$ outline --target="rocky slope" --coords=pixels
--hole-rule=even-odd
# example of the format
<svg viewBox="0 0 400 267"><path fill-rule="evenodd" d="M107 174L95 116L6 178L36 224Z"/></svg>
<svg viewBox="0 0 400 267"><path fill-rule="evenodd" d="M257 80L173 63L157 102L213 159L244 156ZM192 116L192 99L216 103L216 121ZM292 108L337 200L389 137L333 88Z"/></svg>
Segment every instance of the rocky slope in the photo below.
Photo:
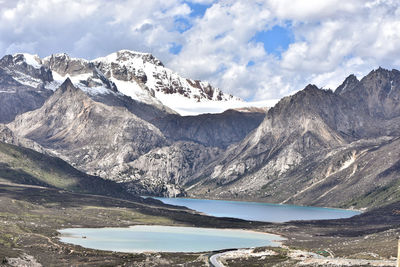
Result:
<svg viewBox="0 0 400 267"><path fill-rule="evenodd" d="M43 105L44 101L53 93L50 89L52 80L52 72L36 63L35 58L27 55L19 54L14 56L9 55L0 59L0 123L7 123L13 120L16 116L25 112L33 110Z"/></svg>
<svg viewBox="0 0 400 267"><path fill-rule="evenodd" d="M66 190L71 192L102 195L135 200L141 199L133 196L125 191L122 186L111 181L107 181L99 177L91 176L79 171L68 164L64 161L58 158L39 153L33 150L0 142L0 183L13 184L35 185Z"/></svg>
<svg viewBox="0 0 400 267"><path fill-rule="evenodd" d="M21 136L35 141L47 149L60 156L77 167L90 173L105 177L119 171L120 167L126 163L130 162L154 148L166 144L166 140L157 128L134 115L126 109L118 107L111 107L92 100L82 91L74 86L68 78L45 103L41 108L18 116L8 127Z"/></svg>
<svg viewBox="0 0 400 267"><path fill-rule="evenodd" d="M220 155L222 150L216 147L206 147L198 143L178 141L168 146L156 148L141 156L134 161L128 164L129 168L125 172L126 176L123 182L131 192L143 195L158 195L174 197L187 195L182 186L191 181L192 177Z"/></svg>
<svg viewBox="0 0 400 267"><path fill-rule="evenodd" d="M261 199L269 202L294 203L309 205L349 206L354 205L361 207L380 204L397 199L399 190L396 181L399 173L397 139L399 135L399 121L400 73L395 70L391 71L379 69L370 73L360 81L351 76L334 92L317 88L311 85L294 95L283 99L269 111L261 125L236 146L232 146L217 160L209 165L189 185L189 194L200 196L223 198ZM380 197L370 198L371 194L378 194Z"/></svg>
<svg viewBox="0 0 400 267"><path fill-rule="evenodd" d="M39 144L38 149L44 149L46 152L60 157L79 169L94 175L124 183L131 192L143 194L166 195L174 195L185 194L181 186L183 182L219 155L220 149L211 145L217 146L215 136L220 136L221 144L227 145L239 140L259 124L263 113L244 113L233 111L226 113L231 115L204 115L216 119L200 123L204 117L190 117L186 119L187 125L181 125L181 132L195 133L194 142L184 135L166 138L160 130L153 125L138 117L124 108L116 106L111 106L95 101L79 88L75 87L71 80L68 78L39 109L19 115L8 127L14 132L18 134L18 140L32 140L31 144L19 142L24 146ZM202 146L200 137L209 140L208 147ZM17 144L15 137L9 137L8 142ZM153 155L162 155L157 160L153 160ZM222 137L232 135L222 143ZM243 118L236 123L235 118ZM169 116L165 119L170 121ZM177 120L182 118L177 116Z"/></svg>
<svg viewBox="0 0 400 267"><path fill-rule="evenodd" d="M58 156L82 170L109 179L126 182L132 191L147 191L156 194L183 192L179 184L171 182L170 175L181 171L179 163L165 172L159 172L154 177L149 175L141 179L134 170L140 168L139 173L145 172L154 175L154 168L142 158L140 164L132 166L128 164L151 150L162 147L166 150L179 149L183 163L192 162L192 151L182 151L182 147L203 149L203 145L210 147L210 151L219 151L216 147L224 148L239 141L257 126L265 115L262 111L231 111L220 114L205 114L201 116L181 117L160 102L157 96L166 94L173 97L183 97L189 101L224 102L234 99L208 84L183 78L163 66L161 62L150 55L128 51L120 51L109 56L91 61L69 57L65 54L56 54L42 59L28 54L19 54L4 57L1 61L0 76L4 91L0 101L8 101L3 107L7 112L2 113L4 122L15 121L3 130L3 138L5 142L35 149L40 152ZM208 156L207 159L200 158L196 166L200 166L214 159L216 153L199 153ZM14 118L18 115L32 110L33 112ZM29 99L30 95L35 96L34 102ZM183 177L187 173L182 173L177 176ZM182 142L175 145L176 140Z"/></svg>

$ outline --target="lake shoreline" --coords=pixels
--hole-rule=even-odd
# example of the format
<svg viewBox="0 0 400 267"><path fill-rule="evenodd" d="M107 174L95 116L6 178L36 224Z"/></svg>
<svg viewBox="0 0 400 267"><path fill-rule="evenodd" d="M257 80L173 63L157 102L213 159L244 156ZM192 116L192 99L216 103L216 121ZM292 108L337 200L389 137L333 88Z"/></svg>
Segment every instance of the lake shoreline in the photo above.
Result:
<svg viewBox="0 0 400 267"><path fill-rule="evenodd" d="M224 198L216 198L212 197L208 198L204 198L192 196L177 197L173 197L151 196L140 196L143 198L150 198L154 199L163 198L180 199L199 200L204 199L209 200L222 201L239 202L260 203L276 205L296 206L301 207L323 208L330 209L348 211L353 211L361 213L365 212L368 208L362 208L358 209L350 207L351 208L344 208L325 206L311 206L299 204L274 203L272 202L263 201L263 199L246 199Z"/></svg>
<svg viewBox="0 0 400 267"><path fill-rule="evenodd" d="M126 253L208 253L214 251L255 247L263 246L280 247L286 239L283 237L275 234L258 231L226 228L225 229L182 226L150 225L134 225L126 227L83 228L67 228L58 230L60 242L77 245L81 246L85 248Z"/></svg>
<svg viewBox="0 0 400 267"><path fill-rule="evenodd" d="M184 207L195 211L203 215L227 218L232 218L253 221L277 223L281 223L300 220L326 220L348 218L362 214L361 212L353 210L334 208L328 208L308 206L300 206L289 204L281 204L260 202L224 200L204 199L180 197L178 198L154 197L149 197L162 202L167 205L171 205L180 207Z"/></svg>
<svg viewBox="0 0 400 267"><path fill-rule="evenodd" d="M155 202L146 204L102 196L79 194L48 188L34 188L26 186L0 185L0 207L4 210L0 224L0 234L9 245L0 245L0 259L24 259L31 256L44 266L56 266L66 262L70 265L83 265L89 262L94 265L108 265L147 266L188 264L202 266L208 263L209 253L116 253L85 248L59 242L57 229L73 227L89 227L93 228L112 227L124 227L147 224L158 225L210 227L220 229L227 228L252 230L279 235L288 239L282 243L288 247L321 254L324 258L330 256L324 254L328 248L334 253L335 257L367 259L390 259L397 256L397 239L400 234L399 224L400 218L394 211L400 210L400 203L396 203L347 219L316 221L302 221L282 223L268 223L204 216L192 211ZM258 258L239 259L244 267L256 262ZM286 260L286 251L281 251L278 258L268 258L268 260Z"/></svg>

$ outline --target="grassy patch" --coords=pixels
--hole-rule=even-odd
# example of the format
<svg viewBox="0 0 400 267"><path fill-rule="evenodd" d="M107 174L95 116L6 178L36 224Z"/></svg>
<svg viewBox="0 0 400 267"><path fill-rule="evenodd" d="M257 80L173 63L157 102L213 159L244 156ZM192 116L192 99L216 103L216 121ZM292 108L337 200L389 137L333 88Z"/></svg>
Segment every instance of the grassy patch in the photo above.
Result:
<svg viewBox="0 0 400 267"><path fill-rule="evenodd" d="M57 188L73 192L94 194L118 197L128 199L137 199L123 189L122 186L111 181L107 181L99 177L88 175L78 170L59 158L50 156L28 149L0 142L0 180L13 183L34 185Z"/></svg>
<svg viewBox="0 0 400 267"><path fill-rule="evenodd" d="M342 207L353 207L357 208L362 207L377 207L389 204L400 200L400 179L396 179L396 180L387 185L382 187L376 188L367 193L348 202L342 205Z"/></svg>

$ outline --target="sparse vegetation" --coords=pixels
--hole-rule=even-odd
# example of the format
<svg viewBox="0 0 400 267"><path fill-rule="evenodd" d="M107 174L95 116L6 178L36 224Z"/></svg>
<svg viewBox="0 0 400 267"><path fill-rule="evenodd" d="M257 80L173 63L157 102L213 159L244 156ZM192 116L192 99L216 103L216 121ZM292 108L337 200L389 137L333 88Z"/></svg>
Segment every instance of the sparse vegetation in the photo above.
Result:
<svg viewBox="0 0 400 267"><path fill-rule="evenodd" d="M45 155L32 150L0 142L0 181L14 183L35 185L62 189L73 192L98 194L130 199L140 199L129 194L119 185L113 182L94 176L88 175L74 168L64 161L58 158Z"/></svg>

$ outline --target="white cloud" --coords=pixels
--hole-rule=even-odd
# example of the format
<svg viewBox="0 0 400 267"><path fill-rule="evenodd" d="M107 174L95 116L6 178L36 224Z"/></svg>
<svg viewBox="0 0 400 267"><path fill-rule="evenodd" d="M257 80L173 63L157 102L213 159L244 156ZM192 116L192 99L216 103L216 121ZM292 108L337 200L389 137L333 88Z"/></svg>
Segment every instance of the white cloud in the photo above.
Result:
<svg viewBox="0 0 400 267"><path fill-rule="evenodd" d="M189 2L197 4L201 4L205 5L208 4L212 4L212 3L217 1L213 0L189 0L191 1L187 1Z"/></svg>
<svg viewBox="0 0 400 267"><path fill-rule="evenodd" d="M128 49L150 52L164 61L166 65L188 77L208 80L228 92L248 99L261 100L281 97L301 89L308 83L334 88L351 72L361 77L376 67L400 68L400 2L393 0L354 0L350 1L332 0L177 0L118 0L114 1L100 0L28 0L0 1L0 54L20 52L36 53L43 56L59 52L67 52L73 56L91 58L102 56L120 49ZM295 39L279 57L265 51L262 43L253 39L257 32L270 29L275 25L287 25ZM210 5L203 16L191 16L191 3ZM182 47L179 54L175 55L169 51L173 44Z"/></svg>
<svg viewBox="0 0 400 267"><path fill-rule="evenodd" d="M42 56L57 52L66 52L75 56L91 58L113 52L116 50L125 48L155 52L168 53L168 43L174 40L178 34L173 29L175 17L189 15L190 9L187 4L171 0L150 0L146 1L128 0L107 1L103 0L73 0L69 1L49 0L19 0L10 5L0 8L0 31L1 41L6 48L1 53L15 53L19 47L27 47L31 44L36 43L29 50L34 50ZM142 29L138 31L132 30L139 25L143 25Z"/></svg>
<svg viewBox="0 0 400 267"><path fill-rule="evenodd" d="M301 21L309 21L325 19L328 17L337 16L341 16L343 12L345 13L349 12L350 13L356 12L357 10L364 1L360 0L345 1L335 0L268 0L268 5L274 12L276 16L282 19L287 19Z"/></svg>

